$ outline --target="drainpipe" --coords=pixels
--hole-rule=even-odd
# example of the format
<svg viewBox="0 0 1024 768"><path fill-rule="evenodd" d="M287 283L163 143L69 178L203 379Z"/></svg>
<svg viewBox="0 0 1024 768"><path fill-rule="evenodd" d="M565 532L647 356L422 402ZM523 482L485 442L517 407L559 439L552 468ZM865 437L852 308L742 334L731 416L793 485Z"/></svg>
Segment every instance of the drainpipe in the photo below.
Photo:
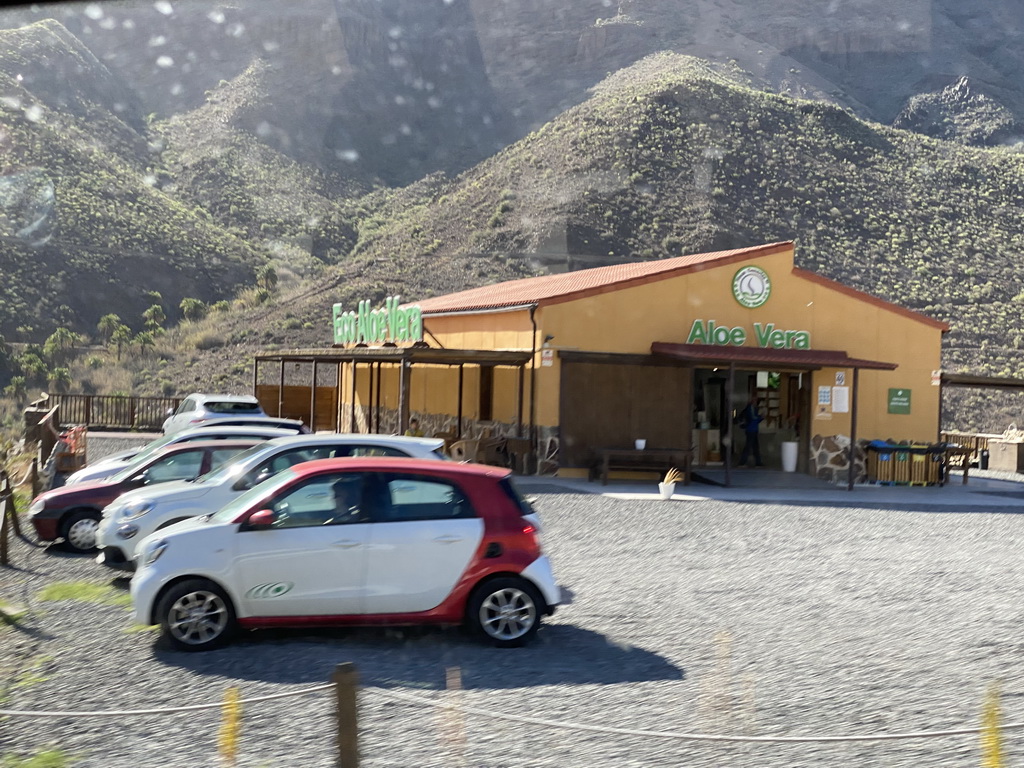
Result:
<svg viewBox="0 0 1024 768"><path fill-rule="evenodd" d="M535 475L539 469L539 457L535 421L536 408L535 399L535 376L537 344L536 343L538 330L535 318L535 312L538 306L536 303L529 306L529 315L532 328L530 370L530 399L529 422L529 435L535 458Z"/></svg>

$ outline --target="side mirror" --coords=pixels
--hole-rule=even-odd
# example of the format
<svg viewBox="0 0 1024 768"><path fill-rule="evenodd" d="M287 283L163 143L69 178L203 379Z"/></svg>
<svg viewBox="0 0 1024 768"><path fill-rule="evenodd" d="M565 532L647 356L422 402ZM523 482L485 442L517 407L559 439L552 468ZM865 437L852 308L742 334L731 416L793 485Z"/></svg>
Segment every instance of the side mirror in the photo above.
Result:
<svg viewBox="0 0 1024 768"><path fill-rule="evenodd" d="M148 481L148 475L144 472L131 477L128 481L128 484L133 487L141 487L146 485Z"/></svg>
<svg viewBox="0 0 1024 768"><path fill-rule="evenodd" d="M251 514L247 521L247 528L254 530L262 530L269 529L277 519L276 513L272 510L268 509L264 509Z"/></svg>

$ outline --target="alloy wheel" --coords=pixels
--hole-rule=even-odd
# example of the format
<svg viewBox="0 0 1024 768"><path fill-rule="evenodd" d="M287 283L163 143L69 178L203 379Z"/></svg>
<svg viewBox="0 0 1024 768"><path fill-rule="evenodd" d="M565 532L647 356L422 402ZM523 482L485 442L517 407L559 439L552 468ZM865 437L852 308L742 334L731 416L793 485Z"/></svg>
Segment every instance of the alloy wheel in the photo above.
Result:
<svg viewBox="0 0 1024 768"><path fill-rule="evenodd" d="M169 610L167 618L167 629L176 640L187 645L202 645L213 641L225 631L229 622L228 610L222 598L213 592L203 590L188 593L177 599Z"/></svg>
<svg viewBox="0 0 1024 768"><path fill-rule="evenodd" d="M516 587L504 587L493 592L484 599L479 610L480 625L487 635L497 640L504 641L515 640L524 636L532 629L537 620L537 607L530 595Z"/></svg>

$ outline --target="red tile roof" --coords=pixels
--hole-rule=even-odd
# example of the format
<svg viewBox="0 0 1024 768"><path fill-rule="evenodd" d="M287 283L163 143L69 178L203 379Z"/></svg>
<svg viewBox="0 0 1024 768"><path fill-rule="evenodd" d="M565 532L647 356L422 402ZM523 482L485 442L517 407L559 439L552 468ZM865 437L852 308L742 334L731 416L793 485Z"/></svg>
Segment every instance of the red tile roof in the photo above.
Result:
<svg viewBox="0 0 1024 768"><path fill-rule="evenodd" d="M610 291L642 284L690 272L781 252L793 247L792 240L746 248L677 257L673 258L588 269L505 282L415 302L425 315L517 307L537 304L541 306L560 303Z"/></svg>

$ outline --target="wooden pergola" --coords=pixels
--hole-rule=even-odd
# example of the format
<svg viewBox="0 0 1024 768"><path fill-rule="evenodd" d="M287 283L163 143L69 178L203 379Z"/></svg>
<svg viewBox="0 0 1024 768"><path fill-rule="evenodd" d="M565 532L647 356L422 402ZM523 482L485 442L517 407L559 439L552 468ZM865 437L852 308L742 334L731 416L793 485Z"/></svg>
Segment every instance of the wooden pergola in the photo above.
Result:
<svg viewBox="0 0 1024 768"><path fill-rule="evenodd" d="M368 377L371 413L370 424L380 426L381 370L384 365L399 367L399 431L404 432L409 425L412 370L415 365L458 367L458 388L457 427L458 438L462 436L464 369L467 365L485 367L511 367L517 369L517 434L522 437L523 425L525 369L531 363L532 353L528 351L446 349L420 345L405 347L396 346L304 349L259 353L255 357L253 375L253 392L257 391L262 366L276 365L278 370L278 413L282 410L286 366L290 364L312 364L310 383L310 426L316 424L316 404L317 376L321 366L335 367L337 374L337 395L338 409L334 419L336 429L341 432L342 366L352 365L348 403L352 406L348 431L356 432L356 397L358 372L361 366Z"/></svg>

